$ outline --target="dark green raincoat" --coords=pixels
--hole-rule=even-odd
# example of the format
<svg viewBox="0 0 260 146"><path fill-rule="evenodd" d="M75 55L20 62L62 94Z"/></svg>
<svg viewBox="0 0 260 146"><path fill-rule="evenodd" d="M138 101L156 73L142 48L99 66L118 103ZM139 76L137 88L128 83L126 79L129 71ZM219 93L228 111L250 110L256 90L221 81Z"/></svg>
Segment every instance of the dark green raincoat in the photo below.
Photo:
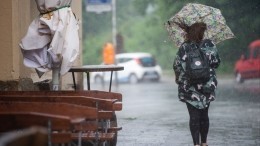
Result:
<svg viewBox="0 0 260 146"><path fill-rule="evenodd" d="M195 107L199 109L203 109L207 107L208 106L210 102L215 100L215 91L217 87L217 79L216 75L215 70L219 65L220 63L220 59L218 53L218 51L214 43L210 40L204 40L202 46L201 44L201 48L205 53L208 58L211 69L210 70L210 78L208 82L193 85L189 84L188 81L187 75L185 74L186 58L187 57L185 49L188 49L187 45L192 45L196 47L200 46L193 42L186 42L181 45L178 51L174 60L173 67L175 73L176 79L177 80L175 80L178 85L178 96L180 100L180 101L189 103Z"/></svg>

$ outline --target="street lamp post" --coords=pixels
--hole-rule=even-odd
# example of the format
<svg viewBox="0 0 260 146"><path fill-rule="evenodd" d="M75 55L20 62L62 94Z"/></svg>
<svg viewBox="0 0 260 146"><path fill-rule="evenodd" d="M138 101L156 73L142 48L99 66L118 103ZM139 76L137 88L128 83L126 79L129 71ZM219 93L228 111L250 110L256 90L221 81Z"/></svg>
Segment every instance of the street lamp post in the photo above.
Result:
<svg viewBox="0 0 260 146"><path fill-rule="evenodd" d="M114 48L116 49L117 44L116 37L117 30L116 29L116 0L112 0L112 30L113 40Z"/></svg>
<svg viewBox="0 0 260 146"><path fill-rule="evenodd" d="M117 54L117 44L116 35L117 31L116 26L116 0L112 0L112 31L113 43L115 51L115 54ZM115 73L115 83L117 87L118 85L118 75L116 71ZM117 64L116 61L115 59L115 64Z"/></svg>

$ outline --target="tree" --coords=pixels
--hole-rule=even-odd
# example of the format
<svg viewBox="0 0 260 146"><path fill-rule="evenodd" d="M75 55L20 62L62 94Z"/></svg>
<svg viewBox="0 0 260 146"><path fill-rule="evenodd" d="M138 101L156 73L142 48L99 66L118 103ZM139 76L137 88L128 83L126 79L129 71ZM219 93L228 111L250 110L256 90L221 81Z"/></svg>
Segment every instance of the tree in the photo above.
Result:
<svg viewBox="0 0 260 146"><path fill-rule="evenodd" d="M165 69L171 69L173 59L177 50L173 43L169 40L168 35L164 27L164 23L172 16L180 10L186 3L199 3L219 8L224 16L228 25L235 34L236 38L228 40L216 45L219 49L222 60L222 70L232 71L234 61L240 57L240 54L246 50L249 43L254 40L260 38L260 21L259 17L260 13L260 0L246 0L248 1L240 0L231 1L225 0L149 0L117 0L117 29L124 39L124 51L129 52L142 51L151 53L156 57L160 65ZM98 14L90 13L83 13L83 35L85 49L84 50L84 63L99 63L102 59L101 54L102 46L107 42L112 40L112 35L111 13ZM147 13L148 6L150 5L153 9L152 13Z"/></svg>

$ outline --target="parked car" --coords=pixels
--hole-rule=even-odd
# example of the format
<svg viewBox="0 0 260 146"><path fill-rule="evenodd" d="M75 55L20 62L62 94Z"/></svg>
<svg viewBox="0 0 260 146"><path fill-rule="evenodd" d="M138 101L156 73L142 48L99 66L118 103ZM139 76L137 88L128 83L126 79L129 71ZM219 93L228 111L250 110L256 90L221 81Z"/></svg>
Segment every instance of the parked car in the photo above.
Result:
<svg viewBox="0 0 260 146"><path fill-rule="evenodd" d="M236 80L238 83L242 83L247 79L260 78L260 40L256 40L251 43L250 44L247 51L248 51L246 55L244 54L242 54L240 58L235 64L235 69L234 69Z"/></svg>
<svg viewBox="0 0 260 146"><path fill-rule="evenodd" d="M151 54L147 53L139 52L141 53L128 53L116 54L115 58L117 65L123 66L125 70L121 71L117 71L117 78L119 82L123 82L136 83L140 81L146 80L155 81L159 81L161 77L162 71L161 67L158 65L155 59ZM110 77L110 73L108 72L104 73L100 72L96 72L91 75L95 82L109 81ZM112 78L115 79L115 76Z"/></svg>

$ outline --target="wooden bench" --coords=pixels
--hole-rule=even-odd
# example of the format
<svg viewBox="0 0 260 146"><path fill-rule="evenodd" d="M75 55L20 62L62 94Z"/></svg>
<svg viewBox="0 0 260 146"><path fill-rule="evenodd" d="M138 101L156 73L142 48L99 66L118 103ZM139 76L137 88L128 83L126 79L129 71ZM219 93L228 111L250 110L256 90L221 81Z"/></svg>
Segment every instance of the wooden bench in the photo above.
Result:
<svg viewBox="0 0 260 146"><path fill-rule="evenodd" d="M110 116L110 120L112 117L112 120L117 120L116 118L115 111L121 111L122 109L122 94L118 93L102 91L95 90L92 90L88 91L39 91L0 91L0 97L9 97L13 96L15 97L29 95L26 97L34 97L38 96L45 97L45 98L50 97L49 101L53 101L62 102L60 101L66 102L85 105L88 106L95 107L96 102L98 102L99 116L101 118L108 119ZM84 97L88 97L88 99L81 98ZM74 97L78 99L78 100L73 99ZM115 123L118 121L111 121ZM60 97L66 97L64 98L58 98ZM78 96L80 97L75 97Z"/></svg>
<svg viewBox="0 0 260 146"><path fill-rule="evenodd" d="M67 90L69 91L64 90L66 91L0 91L0 95L18 95L16 94L23 95L57 95L68 95L81 96L85 96L98 98L103 99L118 99L118 101L122 101L122 94L120 93L113 92L109 92L97 90L89 90L77 91L73 91Z"/></svg>
<svg viewBox="0 0 260 146"><path fill-rule="evenodd" d="M100 113L102 117L102 111L118 111L122 109L122 105L121 103L117 103L117 99L102 99L91 97L82 96L58 95L20 95L16 94L18 95L0 95L0 100L5 101L21 101L44 102L50 102L63 103L67 103L85 106L92 107L97 107L101 113Z"/></svg>
<svg viewBox="0 0 260 146"><path fill-rule="evenodd" d="M97 119L97 114L98 116L97 109L95 108L89 107L72 104L64 103L60 103L40 102L23 102L17 101L19 102L9 101L1 101L0 99L0 112L2 111L17 112L21 111L28 112L35 112L44 113L56 115L67 116L71 118L72 119L80 118L89 119Z"/></svg>
<svg viewBox="0 0 260 146"><path fill-rule="evenodd" d="M96 107L98 107L98 118L99 120L104 119L105 121L109 119L108 123L111 125L99 127L99 131L101 131L107 133L111 133L109 132L115 133L115 136L113 141L111 145L115 145L115 144L117 140L117 131L122 129L122 127L117 127L117 121L115 113L115 111L119 111L122 110L122 96L120 93L116 93L103 91L93 90L88 91L34 91L4 91L0 92L0 101L24 101L31 102L29 101L40 102L48 102L67 103L85 106ZM105 125L107 124L103 122L101 122L105 124L99 124L101 125ZM87 136L86 139L88 138Z"/></svg>
<svg viewBox="0 0 260 146"><path fill-rule="evenodd" d="M29 101L36 102L49 102L64 103L68 103L73 104L86 106L93 107L97 107L99 110L98 118L101 119L112 119L114 115L114 111L117 111L122 109L122 105L121 103L117 103L117 99L104 99L89 97L81 96L53 95L50 94L50 95L24 95L23 94L5 95L1 94L3 95L0 95L0 100L5 101L22 101L31 102Z"/></svg>
<svg viewBox="0 0 260 146"><path fill-rule="evenodd" d="M73 125L70 125L71 129L71 139L69 140L78 140L79 146L82 140L89 140L93 142L95 144L108 140L112 141L115 135L114 133L103 133L98 131L98 112L97 108L95 108L84 106L77 105L73 104L63 103L41 102L36 102L6 101L0 101L0 113L3 112L13 113L24 112L35 112L43 114L49 114L57 116L66 116L73 120ZM19 121L22 123L27 123L26 119L23 121ZM63 138L60 136L55 136L58 137L54 139Z"/></svg>

